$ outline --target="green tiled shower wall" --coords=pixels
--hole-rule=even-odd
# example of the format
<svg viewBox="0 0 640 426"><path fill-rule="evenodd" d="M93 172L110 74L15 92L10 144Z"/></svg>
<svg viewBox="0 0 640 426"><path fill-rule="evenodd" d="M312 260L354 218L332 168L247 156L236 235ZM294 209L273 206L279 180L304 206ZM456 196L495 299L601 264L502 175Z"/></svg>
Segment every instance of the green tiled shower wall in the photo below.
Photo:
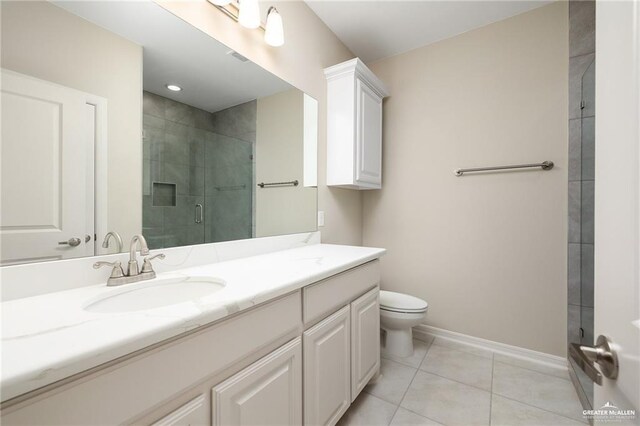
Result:
<svg viewBox="0 0 640 426"><path fill-rule="evenodd" d="M254 162L256 121L256 101L251 101L216 113L212 113L145 91L143 95L143 233L151 249L250 238L254 233L254 174L255 166ZM176 185L175 206L153 206L153 182ZM197 203L202 205L202 221L197 223Z"/></svg>

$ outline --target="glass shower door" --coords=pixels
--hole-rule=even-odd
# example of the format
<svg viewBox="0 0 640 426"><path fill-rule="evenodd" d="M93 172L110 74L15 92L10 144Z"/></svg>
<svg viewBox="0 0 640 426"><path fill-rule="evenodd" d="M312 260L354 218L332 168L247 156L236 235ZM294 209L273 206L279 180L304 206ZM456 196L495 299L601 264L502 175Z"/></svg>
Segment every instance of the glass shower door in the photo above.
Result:
<svg viewBox="0 0 640 426"><path fill-rule="evenodd" d="M254 170L253 151L254 143L250 140L246 140L215 133L211 133L207 141L205 149L205 242L208 243L250 238L253 236L253 216Z"/></svg>
<svg viewBox="0 0 640 426"><path fill-rule="evenodd" d="M594 198L595 168L595 61L592 61L582 76L581 87L580 148L581 146L580 163L580 222L579 257L580 261L579 280L579 317L580 329L575 342L569 342L593 346L594 342ZM580 368L574 367L577 376L581 387L591 406L593 406L593 382Z"/></svg>

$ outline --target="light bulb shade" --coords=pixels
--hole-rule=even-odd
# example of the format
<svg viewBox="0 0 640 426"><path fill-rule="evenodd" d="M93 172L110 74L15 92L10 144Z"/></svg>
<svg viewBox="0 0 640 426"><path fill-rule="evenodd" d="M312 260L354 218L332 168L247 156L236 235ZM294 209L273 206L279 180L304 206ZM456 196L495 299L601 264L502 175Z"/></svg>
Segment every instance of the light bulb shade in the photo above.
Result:
<svg viewBox="0 0 640 426"><path fill-rule="evenodd" d="M266 26L265 33L265 41L268 45L276 47L284 45L284 39L283 24L282 17L274 7L270 7L267 16Z"/></svg>
<svg viewBox="0 0 640 426"><path fill-rule="evenodd" d="M260 27L260 16L258 0L240 0L239 5L239 14L238 21L243 27L254 29Z"/></svg>
<svg viewBox="0 0 640 426"><path fill-rule="evenodd" d="M208 0L208 1L217 6L226 6L230 4L231 2L231 0Z"/></svg>

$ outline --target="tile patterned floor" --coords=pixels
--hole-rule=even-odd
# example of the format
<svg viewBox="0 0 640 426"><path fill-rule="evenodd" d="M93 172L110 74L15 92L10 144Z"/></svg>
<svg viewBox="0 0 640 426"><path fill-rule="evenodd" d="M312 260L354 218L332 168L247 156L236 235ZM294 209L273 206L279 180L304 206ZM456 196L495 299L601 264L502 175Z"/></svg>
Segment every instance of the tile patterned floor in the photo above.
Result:
<svg viewBox="0 0 640 426"><path fill-rule="evenodd" d="M374 383L368 385L340 421L339 426L363 425L370 426L438 425L455 426L489 425L512 426L540 426L581 425L588 424L582 417L582 408L566 370L543 365L442 339L437 338L430 342L414 341L415 347L414 356L407 358L382 358L381 377Z"/></svg>

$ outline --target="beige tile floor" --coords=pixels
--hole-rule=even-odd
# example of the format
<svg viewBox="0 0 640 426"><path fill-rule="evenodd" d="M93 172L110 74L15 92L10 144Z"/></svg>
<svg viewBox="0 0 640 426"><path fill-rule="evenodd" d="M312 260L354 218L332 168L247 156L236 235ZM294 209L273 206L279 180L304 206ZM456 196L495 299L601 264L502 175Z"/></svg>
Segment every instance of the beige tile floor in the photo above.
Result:
<svg viewBox="0 0 640 426"><path fill-rule="evenodd" d="M582 408L566 370L539 364L437 338L430 342L414 341L415 349L413 356L408 358L382 358L381 376L375 383L368 385L340 421L339 426L354 425L380 426L427 425L468 426L476 425L537 426L583 425L588 423L582 418Z"/></svg>

